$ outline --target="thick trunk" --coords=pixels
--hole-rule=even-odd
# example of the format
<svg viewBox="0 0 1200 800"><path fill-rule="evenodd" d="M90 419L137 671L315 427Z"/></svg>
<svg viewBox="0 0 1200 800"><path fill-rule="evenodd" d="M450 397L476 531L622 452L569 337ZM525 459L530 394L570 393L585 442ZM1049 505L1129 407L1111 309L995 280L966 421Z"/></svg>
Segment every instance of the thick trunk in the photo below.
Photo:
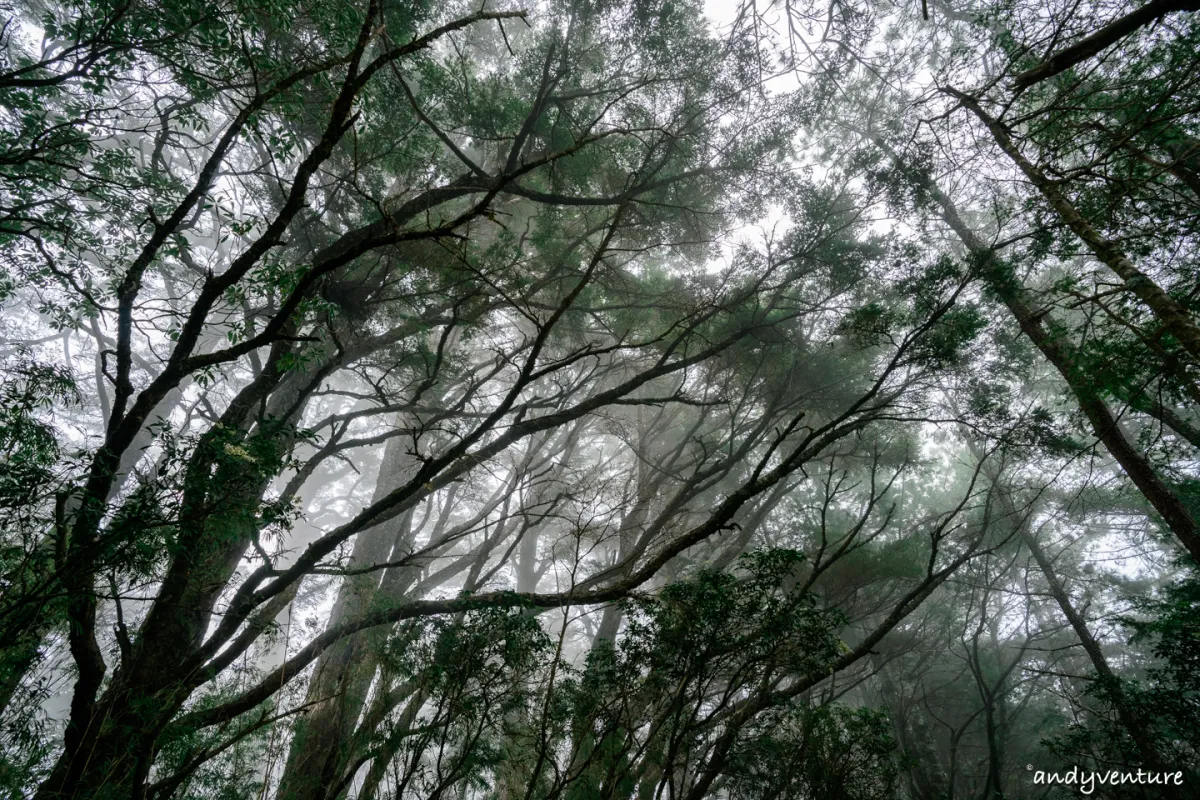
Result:
<svg viewBox="0 0 1200 800"><path fill-rule="evenodd" d="M65 743L64 751L46 783L39 789L38 798L92 797L104 790L122 792L127 797L141 797L158 734L189 696L192 688L182 666L203 640L217 598L245 554L258 523L254 512L269 481L219 470L212 482L237 487L219 500L221 512L208 514L171 569L134 645L128 661L123 660L110 685L89 714L73 707L71 724L76 726L77 737Z"/></svg>
<svg viewBox="0 0 1200 800"><path fill-rule="evenodd" d="M254 425L253 409L270 395L265 416L281 426L275 431L259 428L263 446L282 454L290 448L294 420L304 399L320 379L320 369L281 374L272 369L268 376L246 387L222 417L222 428L214 428L197 449L185 478L176 553L136 639L102 696L93 702L103 671L77 680L65 745L49 777L37 790L39 800L97 797L108 793L141 799L159 735L195 689L195 675L186 667L202 643L219 598L257 534L262 496L275 476L265 452L247 459L217 457L223 447L219 431L248 430Z"/></svg>

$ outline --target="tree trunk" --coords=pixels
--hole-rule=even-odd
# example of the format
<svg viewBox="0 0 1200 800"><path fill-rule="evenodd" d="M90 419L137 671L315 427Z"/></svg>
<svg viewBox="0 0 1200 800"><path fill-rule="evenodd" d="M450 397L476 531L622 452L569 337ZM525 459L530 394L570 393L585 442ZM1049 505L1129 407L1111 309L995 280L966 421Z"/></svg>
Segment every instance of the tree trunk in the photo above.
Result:
<svg viewBox="0 0 1200 800"><path fill-rule="evenodd" d="M1065 195L1057 184L1024 157L1002 124L983 110L975 99L957 90L947 89L948 93L955 97L983 123L1001 148L1035 186L1068 227L1084 242L1096 257L1122 279L1127 289L1145 303L1155 317L1180 343L1193 358L1200 362L1200 330L1191 319L1187 311L1148 276L1136 267L1117 245L1100 234Z"/></svg>
<svg viewBox="0 0 1200 800"><path fill-rule="evenodd" d="M1131 707L1124 693L1119 680L1112 670L1099 644L1092 634L1085 621L1074 607L1049 558L1023 522L1020 533L1022 542L1030 552L1046 580L1049 591L1076 635L1103 685L1119 718L1133 740L1144 765L1151 768L1163 766L1159 756L1149 737L1146 724ZM1006 495L1002 502L1011 505Z"/></svg>
<svg viewBox="0 0 1200 800"><path fill-rule="evenodd" d="M1157 474L1149 463L1126 438L1113 414L1089 380L1076 365L1072 349L1026 301L1022 287L1002 267L992 250L964 223L950 199L934 186L928 185L929 193L941 209L941 215L978 262L984 279L1011 312L1022 331L1056 369L1071 391L1097 437L1195 560L1200 561L1200 530L1186 507Z"/></svg>
<svg viewBox="0 0 1200 800"><path fill-rule="evenodd" d="M1145 5L1109 23L1090 35L1048 57L1039 65L1016 76L1014 83L1016 89L1023 89L1054 76L1083 61L1087 60L1143 27L1153 23L1170 13L1178 11L1200 11L1200 0L1152 0Z"/></svg>
<svg viewBox="0 0 1200 800"><path fill-rule="evenodd" d="M374 644L372 634L365 632L347 638L325 651L317 662L305 699L312 709L296 722L288 756L276 796L280 800L324 800L329 790L339 783L357 721L374 675L377 661L369 652ZM404 546L410 534L411 516L409 512L358 534L348 566L353 569L384 563ZM346 578L341 586L328 623L331 627L364 614L372 607L384 570ZM406 451L407 443L403 437L395 437L387 443L374 493L376 501L407 481L416 465Z"/></svg>
<svg viewBox="0 0 1200 800"><path fill-rule="evenodd" d="M1163 767L1160 757L1150 738L1146 722L1130 704L1099 643L1092 634L1086 622L1076 609L1051 560L1028 527L1029 515L1020 513L1014 503L1008 486L1000 486L998 501L1002 512L1016 527L1021 542L1028 550L1045 578L1048 590L1075 634L1105 690L1106 696L1134 743L1143 766L1154 769ZM994 463L985 462L984 471L994 486L1000 484L1000 476ZM983 454L973 440L968 439L968 445L977 459L982 459ZM1171 791L1167 789L1167 796L1175 796Z"/></svg>
<svg viewBox="0 0 1200 800"><path fill-rule="evenodd" d="M102 696L93 701L103 671L77 680L64 748L50 774L37 791L38 800L93 797L106 792L141 800L160 733L194 690L194 674L186 666L203 642L217 601L257 534L262 497L275 475L263 462L290 450L295 422L304 399L324 375L318 363L299 371L284 373L274 371L244 388L223 416L221 423L206 434L187 468L175 554L139 633ZM255 424L255 410L270 395L263 417L281 426L275 431L258 428L264 439L258 444L275 452L245 459L221 457L223 431L242 430L243 441Z"/></svg>

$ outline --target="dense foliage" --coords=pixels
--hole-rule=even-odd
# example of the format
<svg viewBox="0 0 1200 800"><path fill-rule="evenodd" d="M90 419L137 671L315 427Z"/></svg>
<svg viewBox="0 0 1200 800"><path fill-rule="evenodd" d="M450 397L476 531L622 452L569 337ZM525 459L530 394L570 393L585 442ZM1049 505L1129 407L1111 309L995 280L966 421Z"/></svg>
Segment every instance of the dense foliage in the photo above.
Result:
<svg viewBox="0 0 1200 800"><path fill-rule="evenodd" d="M567 0L399 3L394 0L0 0L0 681L0 795L45 800L184 799L823 800L1075 797L1080 785L1046 783L1044 773L1178 775L1177 782L1100 781L1095 797L1188 797L1200 783L1200 120L1200 8L1191 0L1127 4L974 0L699 3L694 0Z"/></svg>

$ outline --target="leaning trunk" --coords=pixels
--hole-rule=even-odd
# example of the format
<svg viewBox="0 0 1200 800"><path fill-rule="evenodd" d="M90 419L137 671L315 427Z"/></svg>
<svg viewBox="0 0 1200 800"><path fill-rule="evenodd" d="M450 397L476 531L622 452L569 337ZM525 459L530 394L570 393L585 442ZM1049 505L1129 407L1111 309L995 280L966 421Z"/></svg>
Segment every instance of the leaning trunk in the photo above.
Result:
<svg viewBox="0 0 1200 800"><path fill-rule="evenodd" d="M1072 349L1045 319L1045 315L1034 310L1029 304L1015 278L1005 270L992 250L964 223L950 199L932 185L927 187L933 199L941 208L942 217L958 236L976 261L985 280L1009 310L1026 336L1056 369L1071 391L1097 437L1191 555L1200 562L1200 531L1187 508L1162 480L1142 454L1137 451L1125 436L1114 415L1087 376L1077 366Z"/></svg>

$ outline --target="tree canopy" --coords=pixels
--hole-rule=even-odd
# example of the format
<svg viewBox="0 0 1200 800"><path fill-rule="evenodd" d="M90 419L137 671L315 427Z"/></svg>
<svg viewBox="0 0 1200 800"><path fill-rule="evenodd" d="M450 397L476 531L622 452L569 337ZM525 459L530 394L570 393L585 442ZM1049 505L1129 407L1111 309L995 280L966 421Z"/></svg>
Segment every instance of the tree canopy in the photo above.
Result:
<svg viewBox="0 0 1200 800"><path fill-rule="evenodd" d="M0 0L0 659L0 795L41 800L698 800L1076 797L1087 774L1098 798L1189 797L1200 783L1200 4L1190 0L1127 3L1012 0L744 0L487 0L483 3L358 0Z"/></svg>

